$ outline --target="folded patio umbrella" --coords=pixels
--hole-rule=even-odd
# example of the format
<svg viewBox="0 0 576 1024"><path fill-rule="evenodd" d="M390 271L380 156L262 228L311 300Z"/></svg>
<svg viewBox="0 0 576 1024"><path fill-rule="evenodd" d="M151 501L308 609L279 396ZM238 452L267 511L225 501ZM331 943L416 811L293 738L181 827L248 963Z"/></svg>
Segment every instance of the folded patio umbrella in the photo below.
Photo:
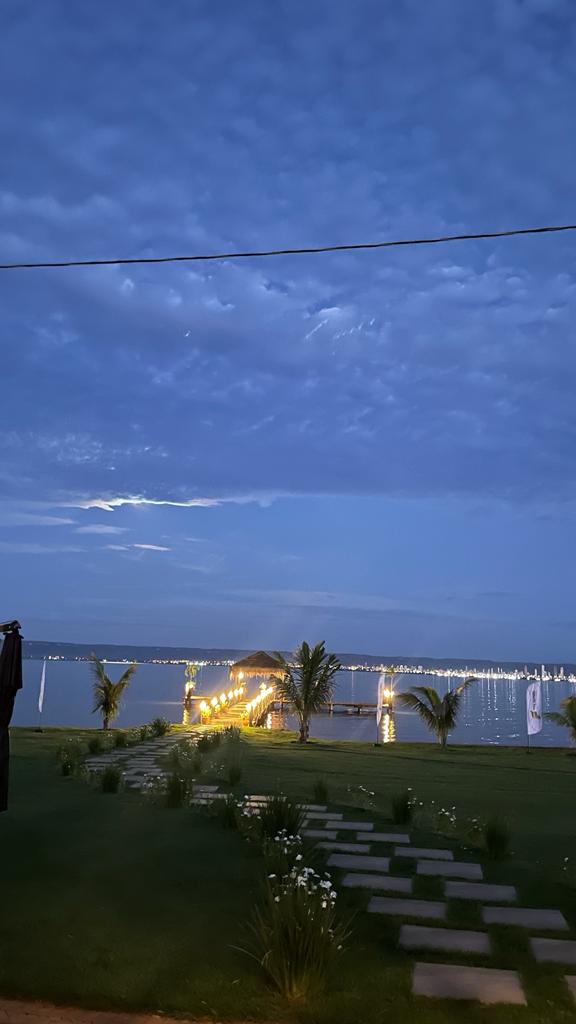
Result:
<svg viewBox="0 0 576 1024"><path fill-rule="evenodd" d="M7 807L9 766L9 726L13 711L14 703L17 692L22 686L22 642L19 623L15 621L8 623L0 624L0 630L5 636L0 656L0 812L5 811Z"/></svg>

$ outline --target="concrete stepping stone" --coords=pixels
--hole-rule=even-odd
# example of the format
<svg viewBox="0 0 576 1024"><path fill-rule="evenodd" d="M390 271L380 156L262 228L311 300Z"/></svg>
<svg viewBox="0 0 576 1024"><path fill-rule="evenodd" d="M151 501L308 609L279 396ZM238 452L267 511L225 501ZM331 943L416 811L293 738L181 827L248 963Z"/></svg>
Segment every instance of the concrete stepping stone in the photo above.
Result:
<svg viewBox="0 0 576 1024"><path fill-rule="evenodd" d="M479 864L464 862L432 861L422 860L417 862L417 874L423 876L447 876L459 878L482 880L483 876L482 870Z"/></svg>
<svg viewBox="0 0 576 1024"><path fill-rule="evenodd" d="M484 1004L505 1003L519 1005L526 1005L526 1000L518 973L514 971L452 965L416 963L414 969L412 990L415 995L446 999L474 1000Z"/></svg>
<svg viewBox="0 0 576 1024"><path fill-rule="evenodd" d="M334 853L329 858L327 863L330 868L330 866L352 870L357 869L361 871L369 870L385 872L389 871L390 858L366 855L357 856L351 855Z"/></svg>
<svg viewBox="0 0 576 1024"><path fill-rule="evenodd" d="M358 832L373 831L374 827L373 823L366 822L338 821L338 831L346 830L347 831L354 831Z"/></svg>
<svg viewBox="0 0 576 1024"><path fill-rule="evenodd" d="M576 1003L576 975L571 976L565 976L566 981L569 989Z"/></svg>
<svg viewBox="0 0 576 1024"><path fill-rule="evenodd" d="M495 902L515 902L517 898L517 890L512 886L491 884L481 882L477 883L461 881L445 881L444 886L444 895L448 898L478 901L487 900Z"/></svg>
<svg viewBox="0 0 576 1024"><path fill-rule="evenodd" d="M211 784L213 785L194 784L193 789L194 793L207 793L205 794L218 792L219 786Z"/></svg>
<svg viewBox="0 0 576 1024"><path fill-rule="evenodd" d="M410 837L406 834L382 833L372 832L370 838L370 842L380 842L394 844L408 844L410 841Z"/></svg>
<svg viewBox="0 0 576 1024"><path fill-rule="evenodd" d="M420 848L407 846L396 846L394 852L394 856L415 859L440 860L453 861L453 852L448 850Z"/></svg>
<svg viewBox="0 0 576 1024"><path fill-rule="evenodd" d="M307 819L310 821L322 820L335 821L341 821L343 817L343 813L333 812L307 812Z"/></svg>
<svg viewBox="0 0 576 1024"><path fill-rule="evenodd" d="M399 945L404 949L413 950L418 949L425 950L487 955L491 954L491 948L489 936L483 932L443 928L432 928L423 926L406 924L401 927L399 941Z"/></svg>
<svg viewBox="0 0 576 1024"><path fill-rule="evenodd" d="M546 938L531 938L530 943L533 954L538 962L549 962L576 966L576 941L572 941Z"/></svg>
<svg viewBox="0 0 576 1024"><path fill-rule="evenodd" d="M364 888L372 890L382 890L392 892L396 892L409 895L412 893L412 879L403 877L398 877L382 874L381 875L375 874L355 872L346 874L342 880L341 885L350 888Z"/></svg>
<svg viewBox="0 0 576 1024"><path fill-rule="evenodd" d="M337 833L334 831L327 831L323 829L303 829L301 835L308 839L326 839L334 841L337 839Z"/></svg>
<svg viewBox="0 0 576 1024"><path fill-rule="evenodd" d="M568 931L569 927L562 913L554 909L529 908L493 907L486 906L482 908L482 919L485 924L505 925L519 927L559 931Z"/></svg>
<svg viewBox="0 0 576 1024"><path fill-rule="evenodd" d="M318 812L318 813L327 811L327 806L325 805L314 804L298 803L299 809L310 812ZM324 817L328 817L325 814ZM339 816L342 817L342 815Z"/></svg>
<svg viewBox="0 0 576 1024"><path fill-rule="evenodd" d="M374 896L370 901L368 907L368 912L401 917L412 917L424 919L444 920L446 915L446 904L442 902Z"/></svg>
<svg viewBox="0 0 576 1024"><path fill-rule="evenodd" d="M340 853L361 854L368 854L370 851L370 846L359 843L350 843L334 841L319 842L316 848Z"/></svg>

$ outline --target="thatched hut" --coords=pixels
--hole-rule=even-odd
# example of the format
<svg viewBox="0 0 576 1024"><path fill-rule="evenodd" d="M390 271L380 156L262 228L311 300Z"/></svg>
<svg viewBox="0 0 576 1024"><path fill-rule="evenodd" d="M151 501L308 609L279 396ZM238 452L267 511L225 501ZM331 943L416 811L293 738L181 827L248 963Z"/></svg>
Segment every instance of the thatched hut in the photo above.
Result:
<svg viewBox="0 0 576 1024"><path fill-rule="evenodd" d="M258 651L236 662L230 669L229 675L231 680L235 682L242 682L252 678L260 677L263 679L268 679L273 675L282 674L283 670L280 662L276 658L264 651Z"/></svg>

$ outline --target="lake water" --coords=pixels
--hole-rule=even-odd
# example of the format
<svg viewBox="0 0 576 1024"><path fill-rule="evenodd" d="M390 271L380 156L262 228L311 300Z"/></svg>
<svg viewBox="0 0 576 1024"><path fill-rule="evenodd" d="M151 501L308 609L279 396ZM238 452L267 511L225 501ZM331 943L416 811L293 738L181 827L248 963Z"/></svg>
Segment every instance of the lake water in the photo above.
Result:
<svg viewBox="0 0 576 1024"><path fill-rule="evenodd" d="M526 681L478 680L464 695L459 725L452 735L452 743L526 744ZM138 665L116 725L124 727L140 724L162 715L175 723L182 721L182 700L184 689L184 665ZM92 703L90 667L87 662L48 662L42 723L47 726L97 726L98 718L91 713ZM311 732L318 738L374 742L376 738L375 715L335 714L315 716ZM42 662L33 660L24 660L24 687L17 697L13 725L36 726L39 720L37 704ZM338 676L335 699L376 702L378 674L371 672L341 672ZM429 742L431 736L414 713L399 710L384 721L385 740ZM204 666L199 673L197 693L211 696L229 687L226 667ZM544 682L543 687L543 707L544 711L557 709L561 699L576 692L576 685L564 682ZM568 732L544 720L542 732L531 740L534 746L568 746ZM415 685L432 685L442 694L449 688L449 680L430 676L398 675L396 687L397 692ZM107 670L114 680L125 670L122 665L110 665ZM294 727L288 718L284 724ZM276 715L274 725L280 724Z"/></svg>

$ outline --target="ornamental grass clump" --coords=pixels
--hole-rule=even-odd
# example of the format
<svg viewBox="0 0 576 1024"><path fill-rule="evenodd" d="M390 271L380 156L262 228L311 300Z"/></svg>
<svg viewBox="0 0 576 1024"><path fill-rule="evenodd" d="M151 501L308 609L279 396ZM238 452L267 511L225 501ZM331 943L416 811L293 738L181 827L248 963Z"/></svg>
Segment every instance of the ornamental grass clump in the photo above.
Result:
<svg viewBox="0 0 576 1024"><path fill-rule="evenodd" d="M239 824L240 807L236 800L232 794L228 794L225 799L214 800L210 808L223 827L232 830L238 830Z"/></svg>
<svg viewBox="0 0 576 1024"><path fill-rule="evenodd" d="M167 756L166 761L170 770L177 773L190 780L195 778L202 772L202 756L199 752L196 744L193 739L187 737L180 740L172 747Z"/></svg>
<svg viewBox="0 0 576 1024"><path fill-rule="evenodd" d="M88 752L93 755L101 753L104 750L108 748L104 743L102 737L99 735L91 737L88 741Z"/></svg>
<svg viewBox="0 0 576 1024"><path fill-rule="evenodd" d="M242 777L242 763L240 755L234 750L228 757L224 766L224 770L225 778L229 786L233 787L239 783Z"/></svg>
<svg viewBox="0 0 576 1024"><path fill-rule="evenodd" d="M506 822L497 817L493 817L485 824L483 832L484 848L488 857L493 860L502 860L510 853L511 834L510 830Z"/></svg>
<svg viewBox="0 0 576 1024"><path fill-rule="evenodd" d="M295 867L286 878L269 877L262 905L256 909L250 928L252 940L250 953L260 964L271 982L284 997L290 1000L304 1000L323 989L340 954L348 933L347 927L338 920L335 907L336 893L328 876L321 877L311 868L299 868Z"/></svg>
<svg viewBox="0 0 576 1024"><path fill-rule="evenodd" d="M213 731L211 732L206 732L199 736L197 743L197 749L201 754L208 753L218 748L221 742L221 732L217 731Z"/></svg>
<svg viewBox="0 0 576 1024"><path fill-rule="evenodd" d="M262 844L267 870L269 877L282 878L289 876L292 870L302 865L304 854L304 844L301 836L289 834L286 830L282 830L272 838L265 838Z"/></svg>
<svg viewBox="0 0 576 1024"><path fill-rule="evenodd" d="M116 731L114 734L114 747L118 749L123 749L128 747L128 737L126 733L122 731Z"/></svg>
<svg viewBox="0 0 576 1024"><path fill-rule="evenodd" d="M272 839L283 831L290 835L298 835L301 831L305 815L301 808L286 797L281 795L274 795L264 804L260 811L259 822L261 839Z"/></svg>
<svg viewBox="0 0 576 1024"><path fill-rule="evenodd" d="M187 806L190 802L190 798L191 788L189 780L183 777L177 772L173 772L167 778L165 782L165 794L164 805L168 808L181 808Z"/></svg>
<svg viewBox="0 0 576 1024"><path fill-rule="evenodd" d="M119 767L115 765L107 765L100 775L100 788L102 793L109 794L114 794L118 792L121 787L122 777L122 773Z"/></svg>
<svg viewBox="0 0 576 1024"><path fill-rule="evenodd" d="M69 776L77 772L83 760L85 753L85 748L83 743L79 740L74 738L70 738L57 749L57 759L60 765L62 775Z"/></svg>
<svg viewBox="0 0 576 1024"><path fill-rule="evenodd" d="M407 788L393 795L391 799L391 811L394 824L399 825L405 825L411 823L414 806L414 800L411 789Z"/></svg>
<svg viewBox="0 0 576 1024"><path fill-rule="evenodd" d="M161 717L156 717L149 725L150 732L152 737L157 738L163 737L170 733L172 726L170 722L166 719Z"/></svg>
<svg viewBox="0 0 576 1024"><path fill-rule="evenodd" d="M329 793L327 784L324 778L320 777L315 780L313 787L313 799L315 803L322 804L327 804L329 799Z"/></svg>

